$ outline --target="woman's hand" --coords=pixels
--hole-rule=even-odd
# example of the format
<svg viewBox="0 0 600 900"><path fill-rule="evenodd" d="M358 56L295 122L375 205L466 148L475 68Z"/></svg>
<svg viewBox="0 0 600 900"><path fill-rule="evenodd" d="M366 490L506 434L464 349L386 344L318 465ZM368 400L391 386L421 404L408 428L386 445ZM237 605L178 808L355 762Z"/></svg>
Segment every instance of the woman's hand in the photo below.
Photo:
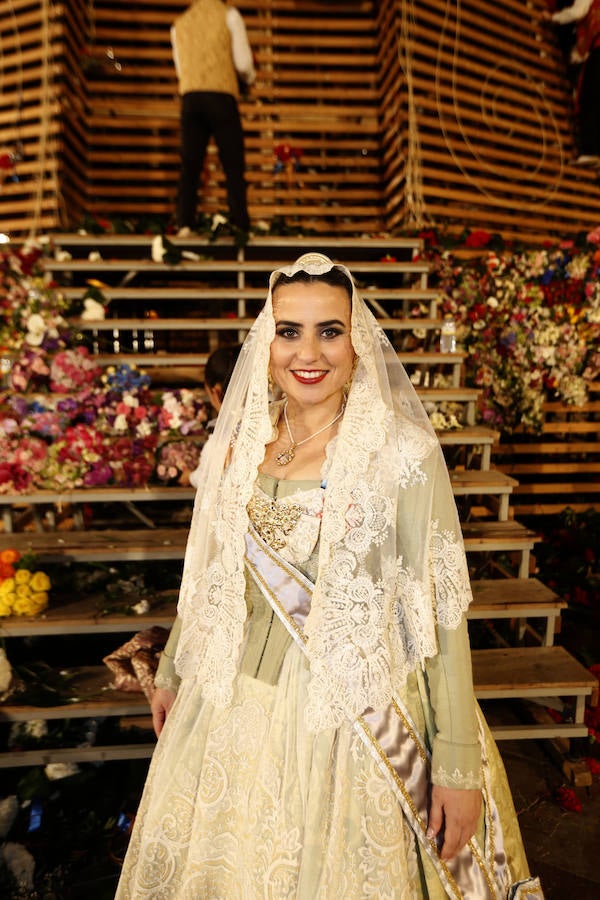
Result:
<svg viewBox="0 0 600 900"><path fill-rule="evenodd" d="M455 856L466 844L475 833L480 813L482 800L480 790L467 790L444 787L434 784L432 787L427 836L433 839L444 827L444 841L440 853L441 859L448 860Z"/></svg>
<svg viewBox="0 0 600 900"><path fill-rule="evenodd" d="M163 688L157 688L154 692L151 702L151 706L153 726L155 733L158 738L176 697L176 691Z"/></svg>

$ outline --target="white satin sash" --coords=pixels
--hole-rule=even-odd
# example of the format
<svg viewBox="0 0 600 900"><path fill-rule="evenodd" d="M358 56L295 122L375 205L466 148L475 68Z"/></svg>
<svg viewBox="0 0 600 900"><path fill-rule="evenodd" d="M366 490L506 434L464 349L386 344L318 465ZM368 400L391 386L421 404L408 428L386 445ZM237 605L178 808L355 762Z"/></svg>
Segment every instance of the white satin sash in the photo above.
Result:
<svg viewBox="0 0 600 900"><path fill-rule="evenodd" d="M468 900L503 900L515 897L531 900L544 900L538 878L511 885L510 873L503 845L502 830L497 808L489 788L489 768L483 751L483 791L485 818L485 850L481 849L476 839L472 838L458 855L447 861L440 859L437 843L426 836L428 811L430 758L427 750L402 703L396 699L383 711L367 709L352 725L371 752L398 800L413 831L435 868L448 896ZM305 652L306 640L303 629L311 605L312 583L264 542L254 529L250 528L246 538L246 567L264 597L299 647Z"/></svg>

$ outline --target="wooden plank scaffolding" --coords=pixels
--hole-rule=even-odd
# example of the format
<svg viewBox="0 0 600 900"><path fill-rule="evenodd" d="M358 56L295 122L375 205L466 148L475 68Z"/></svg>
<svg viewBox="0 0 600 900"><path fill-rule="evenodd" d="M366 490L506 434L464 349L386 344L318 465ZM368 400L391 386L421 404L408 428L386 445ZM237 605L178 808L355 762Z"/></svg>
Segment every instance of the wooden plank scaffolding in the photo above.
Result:
<svg viewBox="0 0 600 900"><path fill-rule="evenodd" d="M600 215L600 193L596 173L572 165L576 152L573 135L571 90L554 27L541 20L546 0L535 0L526 7L514 0L466 0L458 6L438 0L346 0L334 4L315 0L238 0L256 59L258 81L240 105L246 137L248 194L252 222L282 219L289 225L323 234L392 232L432 224L460 232L464 227L483 227L525 240L570 235L596 226ZM37 0L0 0L0 152L15 163L1 171L0 202L2 229L14 236L75 228L85 215L138 218L172 215L178 173L179 103L168 30L173 20L188 4L183 0L134 0L135 12L120 0ZM215 149L210 146L202 182L199 211L208 214L226 210L223 176ZM286 163L277 158L285 144L293 151Z"/></svg>

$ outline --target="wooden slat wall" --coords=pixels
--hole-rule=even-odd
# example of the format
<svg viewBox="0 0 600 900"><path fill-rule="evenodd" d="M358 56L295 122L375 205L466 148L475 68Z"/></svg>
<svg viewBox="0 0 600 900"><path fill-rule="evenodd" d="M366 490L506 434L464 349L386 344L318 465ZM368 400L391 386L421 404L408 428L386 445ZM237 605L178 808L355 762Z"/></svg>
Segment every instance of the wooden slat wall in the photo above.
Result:
<svg viewBox="0 0 600 900"><path fill-rule="evenodd" d="M418 138L424 212L422 223L447 224L450 228L477 227L500 231L505 237L535 240L574 233L597 226L600 216L600 190L596 173L572 165L576 152L573 137L571 101L567 77L554 26L543 22L540 15L547 7L545 0L524 4L519 0L464 0L459 5L442 0L382 0L382 13L390 19L392 7L411 39L411 74ZM394 91L389 100L383 98L384 109L396 103ZM398 125L403 128L404 112Z"/></svg>
<svg viewBox="0 0 600 900"><path fill-rule="evenodd" d="M456 5L443 0L238 0L256 57L258 78L249 98L241 103L246 139L250 213L254 222L283 217L288 224L325 233L366 233L432 224L459 231L466 227L484 227L514 238L537 241L595 227L600 219L600 190L595 173L575 167L568 82L554 27L540 20L546 1L468 0ZM18 183L5 178L0 190L2 228L16 235L78 225L82 212L127 217L168 216L173 212L178 172L178 97L169 37L171 21L187 6L187 0L0 0L0 154L22 139L26 158L18 164ZM213 148L208 159L199 209L209 214L226 209L222 172ZM302 151L300 172L275 172L275 146L286 141Z"/></svg>
<svg viewBox="0 0 600 900"><path fill-rule="evenodd" d="M241 103L246 145L249 208L252 221L283 216L288 223L323 231L357 231L380 229L382 200L376 70L377 44L372 2L319 3L308 0L241 0L236 5L243 14L256 60L257 80L248 99ZM113 0L95 0L95 59L98 63L89 80L90 126L90 210L99 214L168 214L173 211L178 171L178 124L179 104L169 36L171 21L189 4L139 1L132 17L131 5ZM199 209L207 214L226 210L224 184L215 149L208 157ZM275 173L275 146L287 142L301 151L301 172ZM115 59L106 56L109 46Z"/></svg>
<svg viewBox="0 0 600 900"><path fill-rule="evenodd" d="M61 134L60 87L57 82L58 66L62 50L62 4L55 4L47 0L3 0L0 8L0 153L14 155L18 141L22 144L23 157L15 166L0 173L0 230L10 233L36 231L56 227L58 223L59 166L58 161Z"/></svg>

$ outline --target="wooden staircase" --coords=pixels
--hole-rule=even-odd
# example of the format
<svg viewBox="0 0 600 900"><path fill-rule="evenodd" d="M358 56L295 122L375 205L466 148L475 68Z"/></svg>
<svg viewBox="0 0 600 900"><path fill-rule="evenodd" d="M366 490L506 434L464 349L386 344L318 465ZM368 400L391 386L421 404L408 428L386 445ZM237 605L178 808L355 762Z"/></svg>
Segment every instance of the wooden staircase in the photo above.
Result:
<svg viewBox="0 0 600 900"><path fill-rule="evenodd" d="M428 269L413 259L421 248L418 240L319 238L317 247L349 266L361 283L362 292L389 335L429 411L453 412L463 427L439 430L459 509L475 597L468 619L512 625L508 646L473 651L476 695L483 701L562 698L572 710L572 720L566 724L526 722L510 728L494 724L496 737L584 736L583 707L598 685L588 671L553 641L565 603L530 575L530 555L539 535L510 517L510 501L519 481L491 466L491 449L497 447L498 433L474 423L477 391L461 387L461 354L441 354L437 350L440 323L436 293L427 287ZM103 282L111 318L95 322L74 321L103 366L130 359L151 373L154 384L202 385L206 355L221 342L242 339L265 296L269 270L315 246L314 239L261 239L241 249L224 240L213 245L196 237L180 245L200 257L171 266L150 261L151 238L136 236L104 238L66 234L55 237L55 249L72 253L70 260L57 252L46 265L71 298L84 296L90 279ZM3 512L0 550L10 547L35 553L39 564L132 563L183 559L193 496L191 488L150 486L138 489L108 488L0 496ZM50 609L39 619L0 618L0 637L10 638L72 636L77 643L101 635L126 635L153 625L170 626L175 612L175 596L168 593L155 597L149 613L142 617L113 613L101 616L94 596L51 596ZM0 724L38 719L109 717L147 726L148 705L143 695L111 691L109 670L100 665L74 668L77 702L47 707L18 706L9 700L0 705ZM32 765L53 760L96 760L146 757L153 751L153 740L128 744L124 744L0 754L0 767ZM58 517L71 518L69 529L56 527ZM92 510L91 525L80 512L83 505ZM90 250L100 250L101 261L88 260Z"/></svg>

